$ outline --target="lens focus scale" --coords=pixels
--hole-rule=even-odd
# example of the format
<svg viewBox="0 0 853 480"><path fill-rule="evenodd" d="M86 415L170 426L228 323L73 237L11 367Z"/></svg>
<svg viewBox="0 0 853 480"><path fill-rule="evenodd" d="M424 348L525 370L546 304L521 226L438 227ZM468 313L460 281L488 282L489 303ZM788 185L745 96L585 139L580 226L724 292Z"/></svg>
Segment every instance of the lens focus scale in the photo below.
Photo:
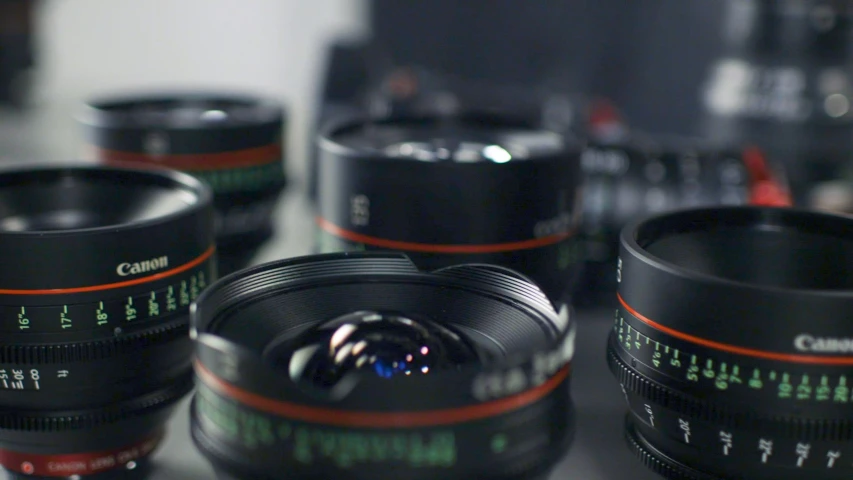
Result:
<svg viewBox="0 0 853 480"><path fill-rule="evenodd" d="M0 289L0 329L4 330L0 353L0 463L12 476L23 475L33 478L74 477L104 478L141 475L148 457L163 437L163 426L178 400L192 389L191 343L186 334L189 304L216 275L211 191L194 178L177 172L151 172L122 168L78 166L6 169L0 173L0 203L5 213L0 219L0 242L4 267L4 283Z"/></svg>
<svg viewBox="0 0 853 480"><path fill-rule="evenodd" d="M404 255L374 254L333 254L276 262L233 275L209 288L193 306L192 321L196 334L196 372L200 385L192 409L193 439L223 478L284 478L275 472L287 472L288 478L328 478L345 475L349 478L543 478L571 442L573 425L568 384L574 337L568 318L559 318L543 294L525 296L527 281L493 271L490 267L458 267L466 273L452 276L453 268L431 274L418 271ZM312 325L320 325L338 317L333 339L356 327L348 322L376 317L373 321L428 317L476 347L480 360L467 360L452 369L433 364L436 370L417 376L398 375L387 378L367 370L354 371L330 390L307 388L277 364L285 346L296 350ZM500 317L506 330L529 341L496 349L480 332L495 329L480 322ZM397 312L403 317L347 313L364 311ZM242 318L252 318L257 327L253 333L242 327ZM326 299L325 305L317 305L315 294ZM283 308L297 314L280 317ZM501 290L500 283L518 288ZM321 329L308 337L313 343Z"/></svg>
<svg viewBox="0 0 853 480"><path fill-rule="evenodd" d="M844 458L853 456L853 424L849 418L851 358L844 321L853 307L849 276L842 271L853 248L849 218L786 209L720 208L673 213L634 223L623 231L619 268L619 303L608 345L608 364L625 390L630 410L626 429L631 446L649 466L670 478L754 478L758 479L847 478L851 468ZM829 253L833 265L809 260Z"/></svg>

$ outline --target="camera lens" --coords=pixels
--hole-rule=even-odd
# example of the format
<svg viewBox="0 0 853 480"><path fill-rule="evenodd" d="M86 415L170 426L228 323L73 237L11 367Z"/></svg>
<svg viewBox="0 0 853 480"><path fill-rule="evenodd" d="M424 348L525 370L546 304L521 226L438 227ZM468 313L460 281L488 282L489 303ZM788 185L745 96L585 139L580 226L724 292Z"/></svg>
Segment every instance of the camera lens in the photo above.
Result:
<svg viewBox="0 0 853 480"><path fill-rule="evenodd" d="M127 478L132 471L142 471L141 466L163 436L165 422L175 403L192 388L191 343L187 335L189 304L215 276L211 191L195 179L181 173L83 166L9 169L0 172L0 390L0 465L13 474L34 478L80 478Z"/></svg>
<svg viewBox="0 0 853 480"><path fill-rule="evenodd" d="M322 253L341 251L388 249L406 252L420 268L430 270L461 263L485 263L505 266L530 276L555 300L569 293L583 256L575 233L580 221L580 172L580 148L564 136L499 116L471 115L448 117L392 117L376 121L351 121L331 127L319 140L318 250Z"/></svg>
<svg viewBox="0 0 853 480"><path fill-rule="evenodd" d="M590 299L602 294L612 295L616 290L615 272L619 246L619 232L630 221L650 214L692 207L720 205L741 205L751 202L751 174L741 155L717 150L686 139L668 139L655 141L635 138L613 143L592 143L583 150L581 165L585 177L582 227L587 261L579 288L585 292L577 298Z"/></svg>
<svg viewBox="0 0 853 480"><path fill-rule="evenodd" d="M89 102L80 118L94 158L106 164L173 168L190 173L210 185L214 192L219 270L223 274L245 267L256 251L273 233L272 214L285 183L285 174L282 160L284 111L282 106L269 100L245 96L209 93L176 93L157 95L142 95L97 99Z"/></svg>
<svg viewBox="0 0 853 480"><path fill-rule="evenodd" d="M192 409L192 437L203 454L212 462L220 478L235 479L477 479L543 479L565 453L573 437L573 412L569 389L570 362L574 351L574 328L564 308L559 315L540 289L513 271L497 266L462 265L431 272L419 271L403 253L360 252L317 255L274 262L231 275L209 287L193 305L191 312L192 333L196 341L196 371L198 386Z"/></svg>
<svg viewBox="0 0 853 480"><path fill-rule="evenodd" d="M853 61L853 2L847 0L727 0L722 26L723 52L711 67L701 96L705 115L700 126L705 136L724 145L737 145L745 141L759 145L777 161L783 162L790 174L793 190L799 204L807 201L814 182L835 179L848 161L853 128L853 79L849 73Z"/></svg>
<svg viewBox="0 0 853 480"><path fill-rule="evenodd" d="M608 345L608 361L625 392L629 407L625 431L630 445L647 466L671 479L848 479L853 469L853 430L850 423L851 327L847 321L853 311L853 218L798 210L749 207L718 207L662 215L626 227L621 238L618 307Z"/></svg>

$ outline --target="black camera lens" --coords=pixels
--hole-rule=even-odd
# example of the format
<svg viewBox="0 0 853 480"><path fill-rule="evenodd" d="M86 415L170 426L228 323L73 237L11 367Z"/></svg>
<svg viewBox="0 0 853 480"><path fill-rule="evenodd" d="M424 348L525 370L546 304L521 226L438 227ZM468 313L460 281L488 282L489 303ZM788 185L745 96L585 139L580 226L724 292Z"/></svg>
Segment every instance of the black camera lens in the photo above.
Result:
<svg viewBox="0 0 853 480"><path fill-rule="evenodd" d="M0 402L0 465L12 474L35 478L80 478L123 478L137 470L163 437L164 424L175 403L192 388L191 343L187 335L189 304L215 278L212 203L210 189L186 174L102 167L75 166L0 170Z"/></svg>
<svg viewBox="0 0 853 480"><path fill-rule="evenodd" d="M607 353L610 368L624 388L629 407L625 430L629 444L646 465L670 479L843 479L853 475L853 431L850 420L853 329L848 321L853 311L853 218L799 210L750 207L721 207L665 214L626 227L621 238L618 305Z"/></svg>
<svg viewBox="0 0 853 480"><path fill-rule="evenodd" d="M747 142L758 145L778 161L783 162L790 173L792 188L798 203L805 203L815 182L834 179L848 162L853 136L853 81L850 73L853 62L853 1L843 0L727 0L722 27L723 51L711 66L701 95L705 114L700 126L705 136L724 145L735 145Z"/></svg>
<svg viewBox="0 0 853 480"><path fill-rule="evenodd" d="M210 286L191 307L191 332L196 341L196 372L198 384L191 415L193 441L224 479L466 479L544 479L567 450L573 437L574 417L569 388L570 363L574 349L574 328L565 308L558 314L542 291L520 275L502 267L478 265L455 266L432 272L421 272L403 253L359 252L318 255L278 261L233 274Z"/></svg>
<svg viewBox="0 0 853 480"><path fill-rule="evenodd" d="M319 140L319 204L317 249L321 252L386 249L405 251L420 268L430 270L461 263L484 263L501 265L528 275L556 300L569 292L583 258L576 232L580 222L580 148L565 136L494 115L461 115L450 117L392 117L375 121L348 121L330 128Z"/></svg>
<svg viewBox="0 0 853 480"><path fill-rule="evenodd" d="M214 191L219 269L223 275L248 265L259 247L274 233L272 216L286 181L283 163L283 128L285 116L282 106L270 100L246 96L209 93L154 94L96 99L89 102L80 117L91 150L88 154L105 164L172 168L190 173L210 185Z"/></svg>
<svg viewBox="0 0 853 480"><path fill-rule="evenodd" d="M680 209L704 206L787 203L784 186L777 180L760 151L754 148L728 152L716 149L695 140L672 138L651 139L635 136L615 142L592 142L583 151L581 165L585 177L582 228L587 261L577 297L586 300L600 299L604 294L609 299L616 290L615 272L619 246L619 232L630 221L652 214ZM770 182L777 187L777 198L770 199L760 195L763 182Z"/></svg>

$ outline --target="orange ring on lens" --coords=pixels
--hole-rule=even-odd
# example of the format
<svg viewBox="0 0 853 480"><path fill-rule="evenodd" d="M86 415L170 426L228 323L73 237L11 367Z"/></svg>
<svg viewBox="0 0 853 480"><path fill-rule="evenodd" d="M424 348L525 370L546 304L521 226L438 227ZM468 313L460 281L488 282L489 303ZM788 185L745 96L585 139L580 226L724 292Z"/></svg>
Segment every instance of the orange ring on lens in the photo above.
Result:
<svg viewBox="0 0 853 480"><path fill-rule="evenodd" d="M539 238L521 241L492 244L467 245L461 244L432 244L391 240L358 233L340 227L317 215L315 220L319 227L331 234L350 241L387 249L431 253L474 254L508 252L536 248L555 244L572 236L575 231L570 231Z"/></svg>
<svg viewBox="0 0 853 480"><path fill-rule="evenodd" d="M642 315L634 309L617 293L618 301L629 313L650 327L660 331L676 338L712 349L734 354L764 359L793 363L838 366L853 365L853 356L849 357L804 355L773 352L737 346L710 340L684 333L658 323Z"/></svg>
<svg viewBox="0 0 853 480"><path fill-rule="evenodd" d="M215 153L195 154L170 154L160 155L112 150L92 146L100 161L106 162L133 163L141 163L149 165L158 165L189 172L228 169L240 167L251 167L264 165L282 160L282 146L278 144L270 144L264 146L240 150Z"/></svg>
<svg viewBox="0 0 853 480"><path fill-rule="evenodd" d="M199 265L212 256L216 249L215 246L211 246L203 253L198 257L182 265L169 270L148 276L126 281L112 283L92 286L68 288L56 289L38 289L28 290L6 289L0 289L0 295L34 295L67 294L99 291L120 288L151 282L175 275L191 269Z"/></svg>
<svg viewBox="0 0 853 480"><path fill-rule="evenodd" d="M400 428L427 427L460 423L491 418L532 404L541 399L554 390L569 376L571 364L567 364L545 382L531 389L505 398L470 406L438 410L415 412L368 412L346 411L308 406L264 397L235 386L221 379L196 360L194 363L197 375L205 384L227 397L257 410L283 417L296 420L340 427L385 428Z"/></svg>

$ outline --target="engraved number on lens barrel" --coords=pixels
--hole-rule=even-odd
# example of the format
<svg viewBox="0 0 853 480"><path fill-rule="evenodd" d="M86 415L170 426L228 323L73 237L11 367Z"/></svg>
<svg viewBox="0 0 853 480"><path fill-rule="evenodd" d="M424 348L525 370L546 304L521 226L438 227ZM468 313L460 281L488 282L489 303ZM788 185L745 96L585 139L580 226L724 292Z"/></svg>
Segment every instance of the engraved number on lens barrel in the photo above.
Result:
<svg viewBox="0 0 853 480"><path fill-rule="evenodd" d="M366 195L360 194L351 197L350 202L350 224L357 226L365 226L369 225L370 217L370 200Z"/></svg>
<svg viewBox="0 0 853 480"><path fill-rule="evenodd" d="M204 271L197 271L162 288L124 297L93 301L89 303L43 306L6 306L0 305L0 318L9 319L4 323L0 322L0 330L9 333L34 334L79 331L101 328L115 329L121 323L151 320L173 314L181 307L185 307L198 296L207 285L207 279Z"/></svg>
<svg viewBox="0 0 853 480"><path fill-rule="evenodd" d="M686 356L683 351L664 342L656 341L632 328L617 309L613 331L620 344L638 361L662 373L691 382L702 384L708 382L718 391L736 390L769 393L775 398L786 400L828 402L845 404L853 401L853 392L849 386L845 375L818 375L762 369L746 365L742 366L693 355ZM689 358L689 362L685 361L685 357Z"/></svg>
<svg viewBox="0 0 853 480"><path fill-rule="evenodd" d="M728 432L720 431L719 434L720 441L722 444L722 449L723 455L728 456L730 451L733 447L733 434Z"/></svg>

